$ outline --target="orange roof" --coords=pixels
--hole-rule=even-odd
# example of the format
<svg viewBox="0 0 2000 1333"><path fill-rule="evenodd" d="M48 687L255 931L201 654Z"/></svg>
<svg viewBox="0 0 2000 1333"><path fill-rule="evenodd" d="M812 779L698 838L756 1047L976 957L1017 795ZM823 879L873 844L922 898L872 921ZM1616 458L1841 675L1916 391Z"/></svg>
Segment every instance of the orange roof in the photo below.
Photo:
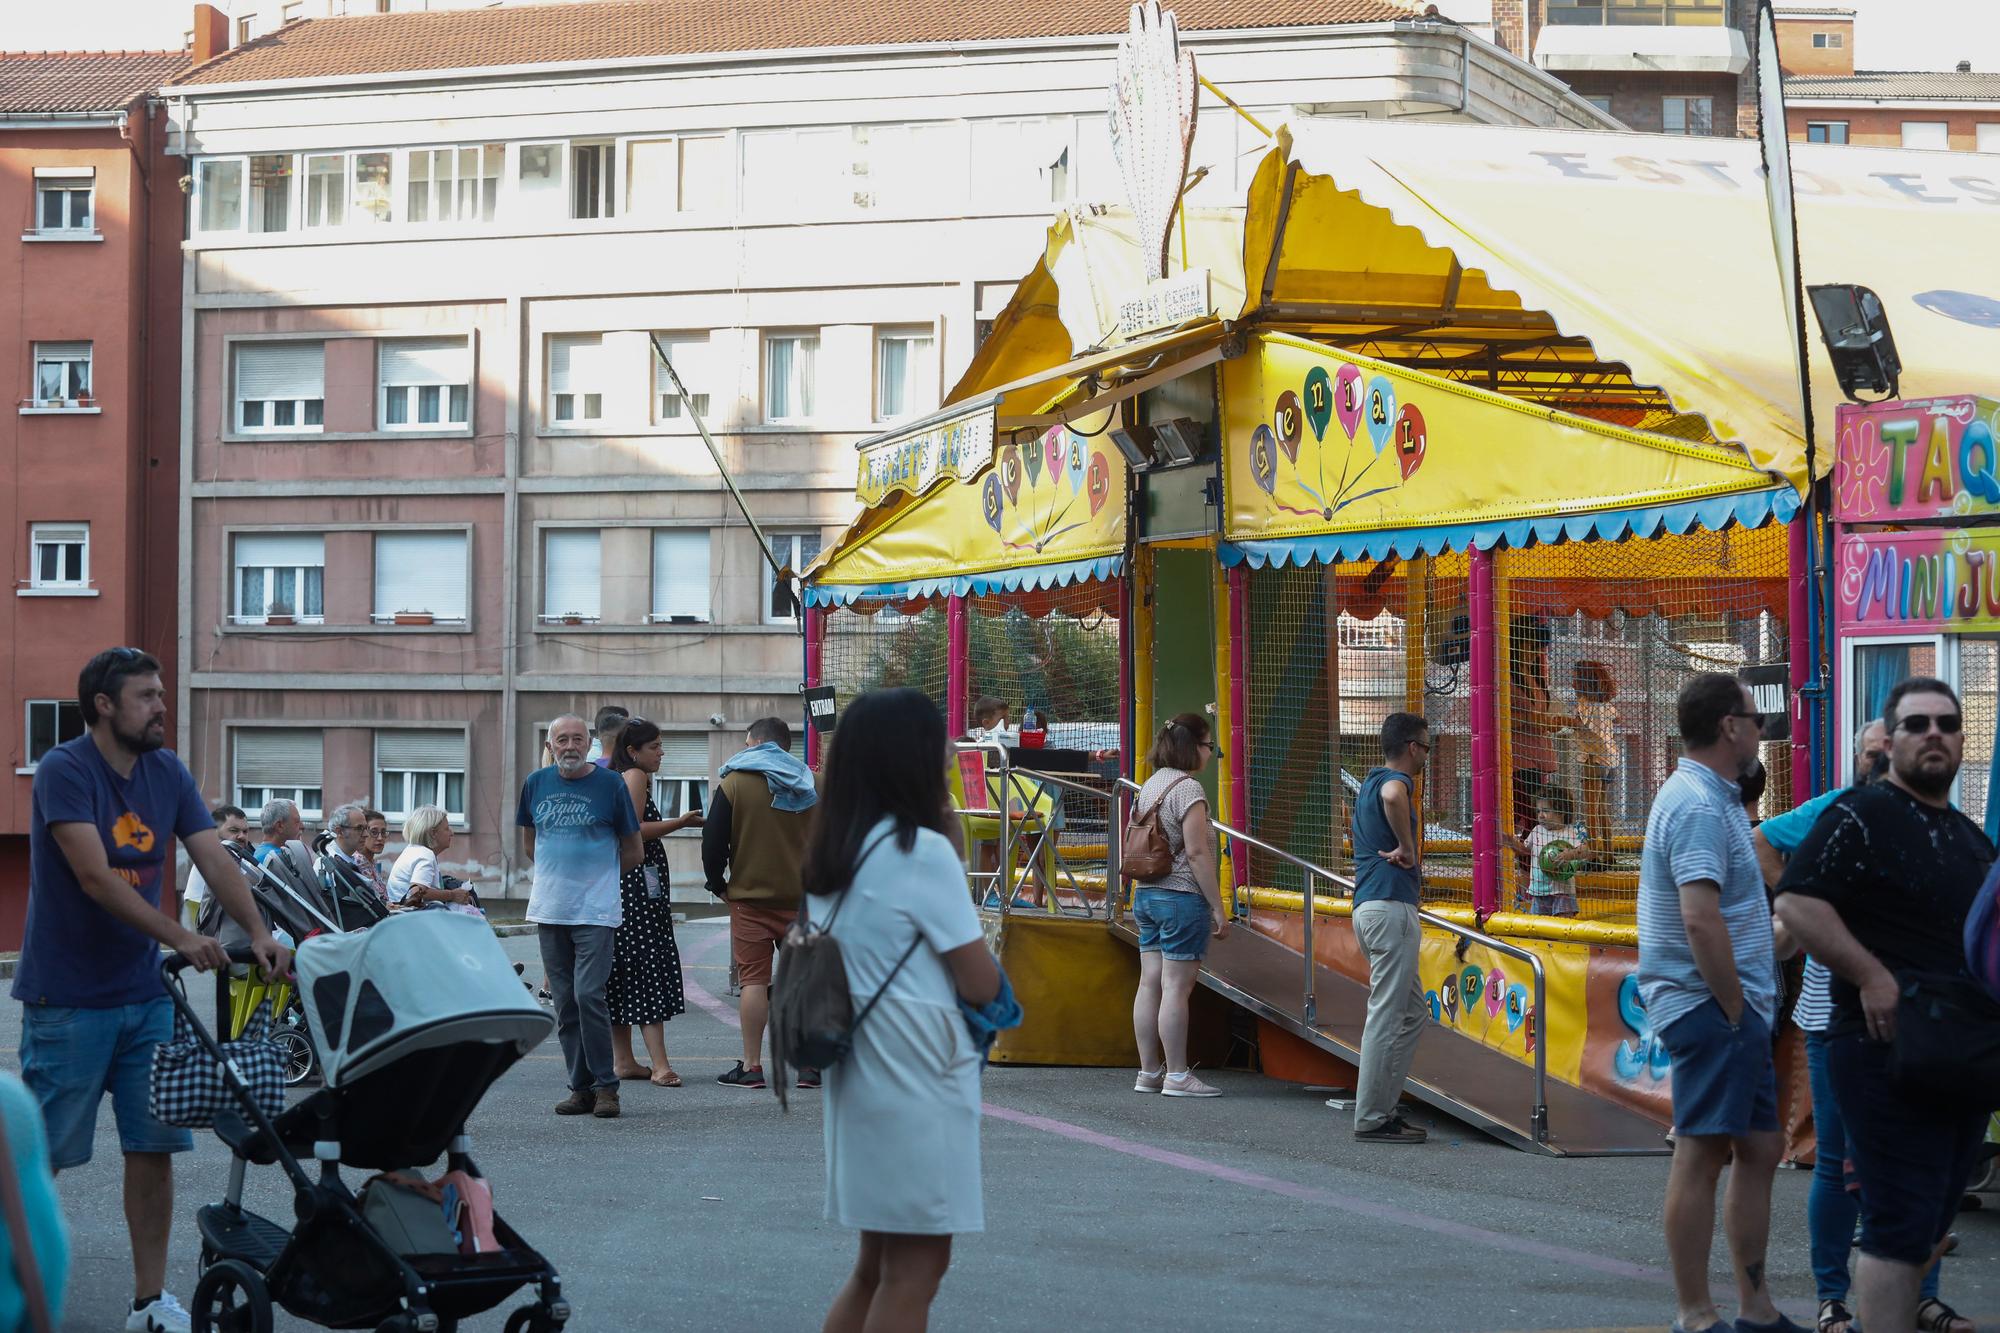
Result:
<svg viewBox="0 0 2000 1333"><path fill-rule="evenodd" d="M154 89L189 67L189 57L183 52L0 52L0 114L19 115L117 111L129 105L135 97Z"/></svg>
<svg viewBox="0 0 2000 1333"><path fill-rule="evenodd" d="M927 0L924 4L816 3L811 0L599 0L591 2L331 18L294 23L242 45L172 81L181 86L502 67L528 64L626 60L726 52L960 42L1117 34L1127 27L1129 0ZM1181 27L1188 31L1325 25L1414 19L1421 9L1399 0L1173 0Z"/></svg>

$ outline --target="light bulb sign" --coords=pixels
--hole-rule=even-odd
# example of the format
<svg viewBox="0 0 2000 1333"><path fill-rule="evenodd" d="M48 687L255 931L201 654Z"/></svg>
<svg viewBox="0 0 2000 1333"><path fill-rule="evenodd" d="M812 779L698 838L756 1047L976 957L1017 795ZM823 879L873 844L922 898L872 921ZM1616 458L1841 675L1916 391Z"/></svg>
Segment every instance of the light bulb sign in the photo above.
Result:
<svg viewBox="0 0 2000 1333"><path fill-rule="evenodd" d="M994 455L995 409L990 400L958 415L931 420L863 442L859 447L859 470L855 496L866 506L873 506L897 490L920 496L945 478L970 479L991 463Z"/></svg>

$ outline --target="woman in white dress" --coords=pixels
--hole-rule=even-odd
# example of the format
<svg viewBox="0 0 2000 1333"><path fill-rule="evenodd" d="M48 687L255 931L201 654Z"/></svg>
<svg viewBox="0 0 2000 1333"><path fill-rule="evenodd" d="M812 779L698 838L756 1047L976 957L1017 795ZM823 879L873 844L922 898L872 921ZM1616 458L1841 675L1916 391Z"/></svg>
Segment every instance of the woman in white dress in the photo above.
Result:
<svg viewBox="0 0 2000 1333"><path fill-rule="evenodd" d="M949 1261L953 1234L983 1231L979 1135L981 1059L957 1006L960 998L981 1006L995 998L1001 981L969 893L947 798L945 719L928 697L912 688L866 692L846 708L826 763L824 789L802 868L810 921L824 924L841 947L856 1012L880 994L845 1059L824 1074L828 1220L861 1231L858 1259L824 1321L826 1333L859 1333L864 1327L921 1331Z"/></svg>

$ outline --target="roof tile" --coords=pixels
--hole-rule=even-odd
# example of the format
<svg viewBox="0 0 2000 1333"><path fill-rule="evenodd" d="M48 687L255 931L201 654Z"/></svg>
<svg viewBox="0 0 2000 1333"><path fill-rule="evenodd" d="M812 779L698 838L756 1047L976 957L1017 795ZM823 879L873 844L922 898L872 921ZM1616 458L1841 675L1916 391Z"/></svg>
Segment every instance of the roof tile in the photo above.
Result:
<svg viewBox="0 0 2000 1333"><path fill-rule="evenodd" d="M191 59L183 52L0 52L0 114L67 113L120 110L141 94L154 89L187 69Z"/></svg>
<svg viewBox="0 0 2000 1333"><path fill-rule="evenodd" d="M604 61L731 52L1079 36L1120 33L1127 27L1129 0L927 0L922 5L814 3L810 0L599 0L592 2L330 18L291 24L210 60L173 82L181 86L500 67L541 63ZM1416 18L1422 8L1411 0L1173 0L1181 28L1188 31L1374 22Z"/></svg>
<svg viewBox="0 0 2000 1333"><path fill-rule="evenodd" d="M1961 100L1975 102L2000 103L2000 73L1859 71L1851 75L1787 76L1783 82L1787 99L1806 106L1819 98L1909 100Z"/></svg>

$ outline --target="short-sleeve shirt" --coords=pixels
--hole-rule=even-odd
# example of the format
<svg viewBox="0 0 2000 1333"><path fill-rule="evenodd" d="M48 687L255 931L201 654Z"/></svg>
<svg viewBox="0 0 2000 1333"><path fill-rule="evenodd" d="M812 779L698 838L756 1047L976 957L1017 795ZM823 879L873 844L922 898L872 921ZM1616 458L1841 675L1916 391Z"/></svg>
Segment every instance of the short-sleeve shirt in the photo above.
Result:
<svg viewBox="0 0 2000 1333"><path fill-rule="evenodd" d="M637 816L621 776L607 769L592 766L580 779L565 779L553 764L531 774L523 786L516 823L535 830L535 854L527 920L541 924L619 926L623 920L620 891L619 840L638 831Z"/></svg>
<svg viewBox="0 0 2000 1333"><path fill-rule="evenodd" d="M1820 817L1845 792L1844 788L1836 788L1812 798L1791 810L1765 820L1757 826L1757 831L1776 852L1790 859ZM1825 1032L1831 1020L1830 971L1810 955L1806 960L1798 996L1792 1011L1793 1020L1800 1029L1809 1032Z"/></svg>
<svg viewBox="0 0 2000 1333"><path fill-rule="evenodd" d="M1190 810L1207 802L1207 794L1198 779L1180 769L1160 767L1146 780L1134 801L1132 816L1137 818L1159 807L1159 823L1172 855L1171 868L1159 880L1137 880L1138 886L1199 895L1203 891L1191 865L1184 841L1183 822Z"/></svg>
<svg viewBox="0 0 2000 1333"><path fill-rule="evenodd" d="M30 891L23 947L11 994L23 1002L96 1009L139 1003L162 995L159 946L152 937L116 919L85 892L54 836L54 826L70 822L92 825L101 838L111 870L158 909L174 841L215 827L195 780L174 752L162 749L139 755L129 778L116 774L88 734L56 746L38 763L33 784L30 832Z"/></svg>
<svg viewBox="0 0 2000 1333"><path fill-rule="evenodd" d="M808 920L827 927L839 944L856 1008L877 994L915 938L921 937L929 947L919 947L887 988L889 998L950 1009L956 1018L957 990L942 954L983 938L983 928L966 887L965 869L947 837L928 829L917 829L911 850L903 852L894 835L894 821L884 818L861 844L868 850L847 890L834 896L808 895Z"/></svg>
<svg viewBox="0 0 2000 1333"><path fill-rule="evenodd" d="M1720 889L1720 912L1730 938L1744 1003L1768 1024L1776 1019L1777 973L1770 908L1737 783L1684 756L1657 795L1647 823L1638 890L1639 988L1652 1027L1657 1032L1713 997L1696 964L1680 904L1680 886L1698 881L1714 882Z"/></svg>
<svg viewBox="0 0 2000 1333"><path fill-rule="evenodd" d="M1826 900L1837 910L1848 931L1892 972L1960 973L1964 970L1963 924L1995 854L1980 827L1956 809L1929 806L1886 780L1841 793L1796 850L1778 891ZM1837 974L1831 984L1833 1015L1829 1032L1857 1031L1864 1025L1857 987Z"/></svg>
<svg viewBox="0 0 2000 1333"><path fill-rule="evenodd" d="M1370 770L1355 799L1352 822L1355 890L1352 902L1391 901L1420 906L1420 876L1418 868L1398 866L1382 856L1400 844L1384 809L1383 796L1389 783L1403 783L1413 811L1415 806L1415 784L1411 775L1383 765Z"/></svg>
<svg viewBox="0 0 2000 1333"><path fill-rule="evenodd" d="M1549 829L1538 823L1528 833L1526 843L1529 853L1529 895L1539 897L1554 896L1573 892L1572 880L1557 880L1551 877L1543 865L1543 854L1551 845L1562 843L1571 848L1579 846L1586 840L1582 828L1573 825L1558 829Z"/></svg>
<svg viewBox="0 0 2000 1333"><path fill-rule="evenodd" d="M413 889L419 887L438 888L438 861L435 851L428 847L413 844L406 847L399 855L391 870L386 886L387 902L398 904L405 902ZM539 858L539 834L537 853Z"/></svg>

